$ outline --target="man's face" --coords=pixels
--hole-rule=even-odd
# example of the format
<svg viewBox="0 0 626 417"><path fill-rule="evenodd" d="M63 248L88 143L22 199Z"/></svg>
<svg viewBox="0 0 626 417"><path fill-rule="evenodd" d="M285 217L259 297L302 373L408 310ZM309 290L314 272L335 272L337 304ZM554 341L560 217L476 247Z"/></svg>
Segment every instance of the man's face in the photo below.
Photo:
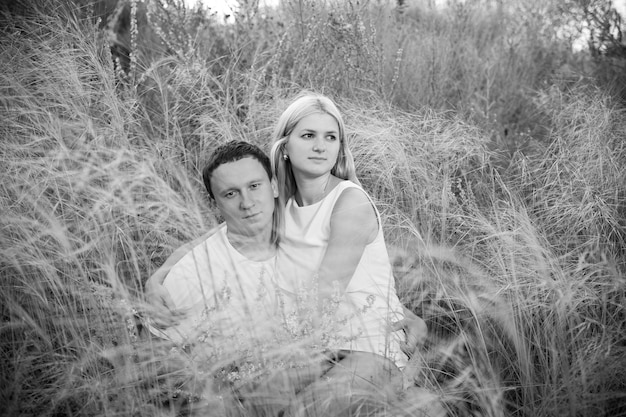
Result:
<svg viewBox="0 0 626 417"><path fill-rule="evenodd" d="M211 186L217 206L221 213L230 231L241 235L254 236L263 233L271 233L275 199L278 195L277 189L258 160L252 157L246 157L239 160L223 164L214 170L210 178Z"/></svg>

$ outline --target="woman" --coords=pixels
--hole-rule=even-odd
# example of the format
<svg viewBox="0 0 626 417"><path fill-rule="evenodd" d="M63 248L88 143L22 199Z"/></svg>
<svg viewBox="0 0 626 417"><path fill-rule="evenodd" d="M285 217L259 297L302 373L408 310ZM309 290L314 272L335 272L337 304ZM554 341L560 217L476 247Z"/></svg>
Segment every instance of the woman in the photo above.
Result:
<svg viewBox="0 0 626 417"><path fill-rule="evenodd" d="M325 347L332 352L341 352L345 357L329 373L345 370L350 374L381 387L398 378L399 371L387 359L401 367L406 364L406 358L400 349L401 338L398 332L391 331L391 323L403 318L403 308L396 293L391 267L383 235L380 216L375 206L356 178L353 159L349 149L343 120L335 104L327 97L316 94L304 94L297 98L280 116L274 132L274 139L270 156L273 172L278 184L279 198L285 205L284 231L278 255L278 286L289 295L291 300L302 300L300 294L318 291L318 322L324 322L322 315L330 313L323 306L337 305L331 313L338 328L330 338L325 331Z"/></svg>
<svg viewBox="0 0 626 417"><path fill-rule="evenodd" d="M274 131L274 141L270 155L273 171L278 183L280 201L285 203L284 238L278 263L279 275L283 280L279 287L299 293L313 281L318 285L320 302L329 304L334 291L340 295L339 312L348 318L346 325L339 331L339 338L329 347L376 353L392 360L399 366L405 365L406 357L400 352L400 336L389 332L389 323L402 318L402 307L397 296L378 212L370 198L358 183L343 120L335 104L327 97L316 94L302 94L280 116Z"/></svg>

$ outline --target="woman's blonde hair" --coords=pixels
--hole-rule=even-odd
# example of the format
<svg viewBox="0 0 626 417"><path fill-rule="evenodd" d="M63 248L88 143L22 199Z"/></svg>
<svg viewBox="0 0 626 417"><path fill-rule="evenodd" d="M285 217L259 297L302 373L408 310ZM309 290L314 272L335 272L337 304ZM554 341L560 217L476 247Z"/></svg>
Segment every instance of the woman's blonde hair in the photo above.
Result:
<svg viewBox="0 0 626 417"><path fill-rule="evenodd" d="M330 115L336 120L339 128L340 149L336 163L331 170L332 174L342 179L350 180L360 185L355 172L355 164L349 148L348 139L345 133L345 125L342 117L335 103L329 98L320 94L308 92L304 92L299 94L281 115L278 120L273 133L273 141L270 153L270 157L273 173L278 185L280 203L284 205L288 199L295 194L297 187L293 173L290 160L285 159L285 146L291 133L300 120L312 114L321 113Z"/></svg>

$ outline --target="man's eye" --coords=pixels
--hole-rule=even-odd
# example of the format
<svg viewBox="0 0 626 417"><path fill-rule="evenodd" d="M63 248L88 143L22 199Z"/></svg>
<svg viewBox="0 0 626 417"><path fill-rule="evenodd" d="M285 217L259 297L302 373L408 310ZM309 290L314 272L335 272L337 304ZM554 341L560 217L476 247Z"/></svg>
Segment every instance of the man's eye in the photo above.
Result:
<svg viewBox="0 0 626 417"><path fill-rule="evenodd" d="M253 185L252 183L250 187L253 189L257 189L256 188L260 187L261 184L259 183L254 183Z"/></svg>

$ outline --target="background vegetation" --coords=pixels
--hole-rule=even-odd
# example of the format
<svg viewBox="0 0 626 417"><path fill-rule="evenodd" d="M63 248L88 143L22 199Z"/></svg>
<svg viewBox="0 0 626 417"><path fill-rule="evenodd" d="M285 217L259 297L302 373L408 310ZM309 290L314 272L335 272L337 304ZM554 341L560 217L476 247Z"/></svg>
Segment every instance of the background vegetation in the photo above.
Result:
<svg viewBox="0 0 626 417"><path fill-rule="evenodd" d="M144 312L142 284L173 250L219 222L203 190L199 172L206 157L218 143L243 138L267 148L272 125L292 95L306 87L333 96L346 116L360 177L382 210L401 299L429 323L430 339L405 372L410 383L428 389L451 415L512 416L626 416L626 196L626 51L621 37L624 25L608 0L451 1L444 7L379 0L339 1L285 0L273 8L261 8L255 0L239 0L235 15L226 19L205 8L189 8L177 0L115 1L57 1L3 4L0 55L0 206L0 310L0 413L7 415L124 415L149 416L185 414L185 405L230 357L224 355L197 367L186 353L144 337L135 317ZM424 409L423 397L407 397L400 407L408 416ZM214 416L230 412L213 406Z"/></svg>

